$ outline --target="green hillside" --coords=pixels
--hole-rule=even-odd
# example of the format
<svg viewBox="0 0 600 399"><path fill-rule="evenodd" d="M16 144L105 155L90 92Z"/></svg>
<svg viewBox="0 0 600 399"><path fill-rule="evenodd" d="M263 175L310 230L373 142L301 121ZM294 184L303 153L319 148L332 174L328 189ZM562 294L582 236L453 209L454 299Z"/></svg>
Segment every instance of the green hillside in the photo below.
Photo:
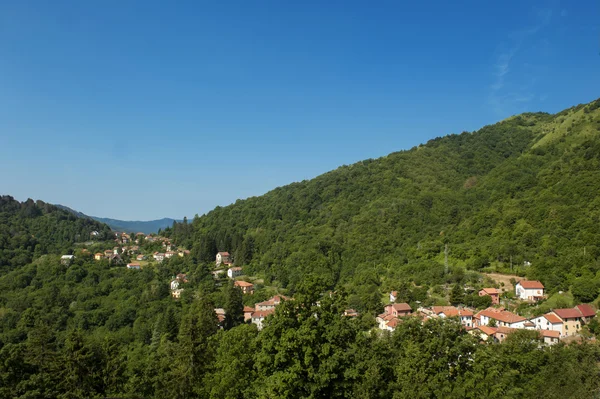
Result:
<svg viewBox="0 0 600 399"><path fill-rule="evenodd" d="M99 234L94 239L99 240L110 238L110 230L108 226L90 219L78 217L67 211L41 201L34 201L30 199L24 202L20 202L9 196L0 196L0 276L7 271L27 264L42 255L50 253L71 253L73 243L90 240L90 233L96 230Z"/></svg>
<svg viewBox="0 0 600 399"><path fill-rule="evenodd" d="M576 106L554 115L543 113L522 114L479 130L437 138L412 149L342 167L313 179L278 188L262 196L241 200L227 207L219 207L189 224L177 224L165 233L179 243L191 246L199 258L209 261L217 249L231 251L237 264L248 266L246 270L284 287L294 288L307 273L315 272L327 278L331 286L381 277L409 277L417 282L438 283L444 280L444 247L447 243L450 270L464 267L475 270L495 269L516 272L540 279L552 290L565 289L582 279L598 282L595 275L600 266L597 261L600 254L600 113L598 100L589 104Z"/></svg>

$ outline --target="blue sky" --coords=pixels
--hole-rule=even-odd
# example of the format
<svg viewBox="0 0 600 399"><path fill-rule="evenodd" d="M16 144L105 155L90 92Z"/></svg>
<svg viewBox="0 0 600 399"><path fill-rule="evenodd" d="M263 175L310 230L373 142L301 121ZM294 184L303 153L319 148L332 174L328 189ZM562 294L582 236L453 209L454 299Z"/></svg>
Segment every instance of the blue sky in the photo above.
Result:
<svg viewBox="0 0 600 399"><path fill-rule="evenodd" d="M295 2L257 0L252 2L154 1L19 1L0 4L0 193L66 205L91 215L131 220L192 216L249 196L260 195L276 187L316 176L339 166L409 148L437 136L474 130L522 111L556 111L600 97L600 9L598 1L400 2L309 1Z"/></svg>

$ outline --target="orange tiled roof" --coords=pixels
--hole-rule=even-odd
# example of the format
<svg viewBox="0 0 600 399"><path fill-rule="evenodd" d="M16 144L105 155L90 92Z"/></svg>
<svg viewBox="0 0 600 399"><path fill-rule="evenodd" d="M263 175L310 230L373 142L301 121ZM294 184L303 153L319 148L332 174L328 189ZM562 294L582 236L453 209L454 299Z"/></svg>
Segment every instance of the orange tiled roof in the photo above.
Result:
<svg viewBox="0 0 600 399"><path fill-rule="evenodd" d="M520 316L508 311L503 310L499 310L492 308L488 308L481 311L476 315L480 316L482 315L503 322L511 324L526 320L526 318Z"/></svg>
<svg viewBox="0 0 600 399"><path fill-rule="evenodd" d="M517 284L520 284L523 288L528 289L544 289L544 285L539 281L536 280L532 281L526 280L522 280Z"/></svg>

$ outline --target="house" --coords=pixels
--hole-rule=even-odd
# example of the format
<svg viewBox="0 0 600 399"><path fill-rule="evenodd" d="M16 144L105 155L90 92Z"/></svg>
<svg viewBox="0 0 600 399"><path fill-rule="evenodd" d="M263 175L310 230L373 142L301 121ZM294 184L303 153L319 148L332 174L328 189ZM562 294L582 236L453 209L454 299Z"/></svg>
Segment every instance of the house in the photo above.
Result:
<svg viewBox="0 0 600 399"><path fill-rule="evenodd" d="M146 256L142 254L138 255L137 254L136 260L141 261L146 259Z"/></svg>
<svg viewBox="0 0 600 399"><path fill-rule="evenodd" d="M170 288L172 291L178 289L180 282L176 279L172 279L170 283Z"/></svg>
<svg viewBox="0 0 600 399"><path fill-rule="evenodd" d="M218 320L218 324L220 328L223 328L224 324L225 317L226 313L224 309L222 308L215 308L214 310L217 316Z"/></svg>
<svg viewBox="0 0 600 399"><path fill-rule="evenodd" d="M104 254L102 253L97 253L94 255L94 259L97 260L102 260L104 258Z"/></svg>
<svg viewBox="0 0 600 399"><path fill-rule="evenodd" d="M252 313L256 310L253 308L248 306L244 306L243 310L244 314L244 322L252 321L251 320L252 316Z"/></svg>
<svg viewBox="0 0 600 399"><path fill-rule="evenodd" d="M391 291L389 295L389 302L391 303L395 303L396 299L397 299L398 293L397 291Z"/></svg>
<svg viewBox="0 0 600 399"><path fill-rule="evenodd" d="M574 335L579 334L583 324L583 316L579 309L575 307L576 308L564 309L554 309L550 312L558 317L562 322L561 337L565 337Z"/></svg>
<svg viewBox="0 0 600 399"><path fill-rule="evenodd" d="M170 258L176 255L176 253L172 251L167 251L165 254L165 258L169 259Z"/></svg>
<svg viewBox="0 0 600 399"><path fill-rule="evenodd" d="M124 263L122 257L121 259L120 255L113 255L115 254L107 256L107 258L109 262L109 264L114 265L120 265Z"/></svg>
<svg viewBox="0 0 600 399"><path fill-rule="evenodd" d="M176 299L180 299L181 295L181 294L184 290L183 288L179 288L171 291L171 294L172 298Z"/></svg>
<svg viewBox="0 0 600 399"><path fill-rule="evenodd" d="M114 255L114 252L112 250L105 250L104 252L104 256L107 257L111 257L109 256Z"/></svg>
<svg viewBox="0 0 600 399"><path fill-rule="evenodd" d="M386 306L385 307L385 313L390 314L396 317L401 317L406 316L412 313L412 308L406 303L393 303L395 304L390 304Z"/></svg>
<svg viewBox="0 0 600 399"><path fill-rule="evenodd" d="M282 295L276 295L266 301L258 303L255 304L255 310L258 311L274 310L276 306L277 306L284 300L288 300L290 299Z"/></svg>
<svg viewBox="0 0 600 399"><path fill-rule="evenodd" d="M376 321L378 324L378 328L381 330L394 331L398 324L399 320L397 317L392 314L388 313L382 313L376 317Z"/></svg>
<svg viewBox="0 0 600 399"><path fill-rule="evenodd" d="M344 312L344 316L351 317L358 317L359 315L357 311L353 309L346 309Z"/></svg>
<svg viewBox="0 0 600 399"><path fill-rule="evenodd" d="M528 320L525 318L510 312L502 309L497 309L491 307L481 311L474 316L476 326L488 326L491 320L495 320L496 326L499 327L524 328L524 323Z"/></svg>
<svg viewBox="0 0 600 399"><path fill-rule="evenodd" d="M75 258L75 256L73 255L62 255L61 258L61 264L66 265L70 265L73 261Z"/></svg>
<svg viewBox="0 0 600 399"><path fill-rule="evenodd" d="M584 323L588 323L591 319L591 318L595 317L596 313L596 312L592 306L588 304L581 304L574 307L579 310L582 315L582 319Z"/></svg>
<svg viewBox="0 0 600 399"><path fill-rule="evenodd" d="M230 279L233 279L243 274L242 269L241 267L232 267L228 269L227 274Z"/></svg>
<svg viewBox="0 0 600 399"><path fill-rule="evenodd" d="M116 255L120 254L119 253L120 248L118 247L114 247L113 249L113 253Z"/></svg>
<svg viewBox="0 0 600 399"><path fill-rule="evenodd" d="M432 314L438 317L444 318L449 317L454 317L458 318L461 324L466 327L473 327L473 312L468 309L459 309L453 306L432 306Z"/></svg>
<svg viewBox="0 0 600 399"><path fill-rule="evenodd" d="M235 281L234 284L235 286L240 288L242 290L243 294L253 294L254 292L254 285L251 283L244 281Z"/></svg>
<svg viewBox="0 0 600 399"><path fill-rule="evenodd" d="M492 304L499 304L499 291L495 288L484 288L479 291L479 296L490 296L492 300Z"/></svg>
<svg viewBox="0 0 600 399"><path fill-rule="evenodd" d="M475 327L475 328L469 331L469 333L479 338L483 341L486 341L491 338L493 340L495 337L495 333L497 332L497 328L495 327L486 326L482 325L482 326Z"/></svg>
<svg viewBox="0 0 600 399"><path fill-rule="evenodd" d="M535 329L539 330L554 331L559 333L559 336L562 331L563 327L563 322L559 317L552 313L547 313L543 315L529 320L535 325Z"/></svg>
<svg viewBox="0 0 600 399"><path fill-rule="evenodd" d="M92 231L90 234L91 237L96 237L100 236L100 232L96 231Z"/></svg>
<svg viewBox="0 0 600 399"><path fill-rule="evenodd" d="M218 267L222 263L228 264L231 263L231 257L229 253L227 252L218 252L216 256L216 264Z"/></svg>
<svg viewBox="0 0 600 399"><path fill-rule="evenodd" d="M165 254L163 253L157 253L153 255L154 259L158 262L162 262L165 258Z"/></svg>
<svg viewBox="0 0 600 399"><path fill-rule="evenodd" d="M539 281L520 280L515 287L515 292L517 297L523 300L533 301L537 301L544 298L544 288L543 284Z"/></svg>
<svg viewBox="0 0 600 399"><path fill-rule="evenodd" d="M512 328L504 326L499 326L501 327L497 327L495 334L494 332L494 337L496 341L501 343L502 342L506 339L509 334L517 330L516 328Z"/></svg>
<svg viewBox="0 0 600 399"><path fill-rule="evenodd" d="M558 343L560 336L560 332L551 330L540 330L540 335L544 343L548 345L552 345Z"/></svg>
<svg viewBox="0 0 600 399"><path fill-rule="evenodd" d="M274 307L273 309L264 310L260 310L254 311L251 315L251 323L256 325L258 329L258 330L262 330L264 321L267 317L275 312L275 311Z"/></svg>
<svg viewBox="0 0 600 399"><path fill-rule="evenodd" d="M129 269L140 270L141 267L139 263L130 263L128 264L127 265L127 269Z"/></svg>

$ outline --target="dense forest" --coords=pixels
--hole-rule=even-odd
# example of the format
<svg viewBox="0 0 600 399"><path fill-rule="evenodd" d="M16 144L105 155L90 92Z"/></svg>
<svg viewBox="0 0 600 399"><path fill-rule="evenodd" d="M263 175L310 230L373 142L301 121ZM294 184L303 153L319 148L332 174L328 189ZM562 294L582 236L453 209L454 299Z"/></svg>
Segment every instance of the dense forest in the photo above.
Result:
<svg viewBox="0 0 600 399"><path fill-rule="evenodd" d="M84 242L92 239L100 241L106 240L112 237L110 230L106 225L90 219L78 217L69 212L52 205L39 201L28 200L24 202L20 202L9 196L0 196L0 275L20 266L26 265L36 258L49 253L60 254L71 254L73 250L73 244L77 242ZM92 238L91 232L99 233Z"/></svg>
<svg viewBox="0 0 600 399"><path fill-rule="evenodd" d="M566 290L574 302L592 301L598 296L600 184L600 100L555 114L524 114L474 132L438 138L413 149L343 167L309 181L292 184L176 224L163 233L180 248L192 249L189 254L156 262L147 260L139 270L130 270L124 265L138 255L123 253L121 263L94 259L94 253L112 249L116 245L107 226L38 201L19 202L7 196L0 199L0 398L265 398L600 398L600 346L590 337L600 329L597 321L586 326L580 343L543 346L535 331L521 330L511 333L503 343L480 342L454 319L403 318L393 333L372 328L390 289L398 290L398 300L414 305L450 304L486 308L492 299L476 295L483 283L481 271L507 271L542 280L551 291ZM228 279L213 276L216 251L228 250L257 288L253 295L245 295ZM277 293L289 296L265 322L262 330L244 322L244 307L264 300ZM143 255L165 250L167 242L142 239L138 244ZM170 283L178 273L186 273L179 299L172 298ZM523 303L532 312L546 312L553 298L536 305ZM343 316L348 308L357 309L359 317ZM60 254L78 254L68 262L61 262ZM226 317L220 323L215 308L223 308Z"/></svg>
<svg viewBox="0 0 600 399"><path fill-rule="evenodd" d="M600 229L600 99L589 104L576 106L556 114L530 113L519 115L479 130L437 138L412 149L342 167L313 179L278 188L262 196L238 201L230 206L220 207L190 222L176 223L164 233L178 243L193 248L199 259L210 260L216 249L229 251L248 274L264 277L265 281L293 290L308 272L326 277L330 289L337 286L356 287L370 280L409 278L415 285L444 283L444 252L447 244L448 267L480 271L511 272L541 280L551 292L569 289L572 285L585 284L597 296L600 285Z"/></svg>
<svg viewBox="0 0 600 399"><path fill-rule="evenodd" d="M600 389L599 369L600 347L593 342L570 345L541 346L535 332L524 330L510 335L503 344L480 343L455 320L435 319L423 323L417 318L408 318L392 333L369 330L363 319L343 316L348 296L343 290L328 294L327 283L317 276L307 276L298 286L293 299L282 303L260 333L255 325L243 323L241 291L232 284L216 285L207 268L197 265L191 259L173 258L161 266L134 270L79 258L71 265L63 265L56 256L43 256L34 262L0 278L0 398L21 398L279 398L585 398L596 397ZM170 276L183 269L188 272L185 295L179 301L170 298L168 284ZM223 306L227 313L223 330L219 328L214 306Z"/></svg>

